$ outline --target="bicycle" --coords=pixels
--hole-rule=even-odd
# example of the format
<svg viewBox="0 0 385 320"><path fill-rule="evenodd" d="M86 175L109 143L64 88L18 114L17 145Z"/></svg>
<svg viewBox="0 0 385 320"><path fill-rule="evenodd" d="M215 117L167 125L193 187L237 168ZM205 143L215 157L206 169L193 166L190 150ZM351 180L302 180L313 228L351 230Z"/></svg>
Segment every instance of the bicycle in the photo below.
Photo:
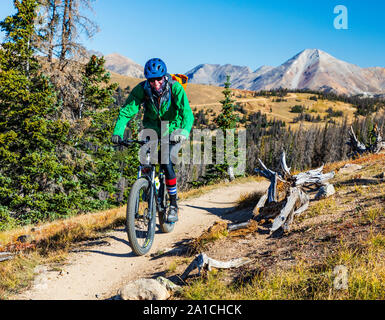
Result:
<svg viewBox="0 0 385 320"><path fill-rule="evenodd" d="M156 212L158 212L159 225L160 229L163 233L169 233L174 230L175 224L167 222L168 196L165 181L165 175L161 169L156 174L156 164L151 164L150 157L150 148L146 153L146 162L139 166L137 179L133 185L130 192L127 205L126 220L126 229L130 245L135 254L140 256L148 253L152 246L154 240L156 223ZM131 140L127 140L119 143L127 148L132 144L136 143L142 146L148 143L148 141ZM175 142L169 141L170 145L176 144Z"/></svg>

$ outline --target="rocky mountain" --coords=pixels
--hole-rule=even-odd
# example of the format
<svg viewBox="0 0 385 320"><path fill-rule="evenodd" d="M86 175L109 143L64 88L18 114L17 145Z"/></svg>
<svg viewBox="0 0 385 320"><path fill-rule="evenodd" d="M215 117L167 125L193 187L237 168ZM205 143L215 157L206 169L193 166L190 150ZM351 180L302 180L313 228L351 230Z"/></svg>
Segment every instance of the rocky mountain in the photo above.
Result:
<svg viewBox="0 0 385 320"><path fill-rule="evenodd" d="M218 64L202 64L185 73L189 78L189 82L194 83L206 84L215 85L222 85L226 80L226 76L230 75L232 79L237 79L241 78L253 72L249 67L241 66L235 66L228 64L222 66Z"/></svg>
<svg viewBox="0 0 385 320"><path fill-rule="evenodd" d="M112 71L121 75L127 76L135 78L144 78L144 67L136 63L130 59L121 55L117 53L114 53L109 55L105 56L106 61L105 65L106 69Z"/></svg>
<svg viewBox="0 0 385 320"><path fill-rule="evenodd" d="M255 79L274 69L274 67L268 66L263 66L251 73L245 74L238 78L231 78L232 86L232 87L239 88L244 88L245 84L252 82Z"/></svg>
<svg viewBox="0 0 385 320"><path fill-rule="evenodd" d="M243 67L228 65L223 66L203 64L187 72L191 82L196 83L222 85L227 73L231 76L232 87L235 88L251 90L263 90L276 89L281 87L291 89L307 89L329 91L335 92L341 94L353 95L358 94L385 94L385 68L376 67L372 68L361 68L356 65L348 63L338 59L319 49L306 49L276 68L264 66L253 72L247 67Z"/></svg>

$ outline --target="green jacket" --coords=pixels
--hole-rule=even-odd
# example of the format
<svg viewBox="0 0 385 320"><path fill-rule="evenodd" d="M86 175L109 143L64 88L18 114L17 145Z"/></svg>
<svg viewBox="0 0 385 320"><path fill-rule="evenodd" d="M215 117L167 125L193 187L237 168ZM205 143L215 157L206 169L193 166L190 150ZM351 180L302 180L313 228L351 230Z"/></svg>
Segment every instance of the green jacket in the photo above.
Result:
<svg viewBox="0 0 385 320"><path fill-rule="evenodd" d="M172 97L170 103L169 94L167 94L160 100L161 106L159 111L153 100L149 98L149 85L147 81L145 81L139 84L133 89L128 98L125 105L121 110L114 129L113 135L118 135L123 139L124 134L127 124L139 111L140 106L143 104L145 109L143 120L143 125L145 129L152 129L156 131L160 139L161 137L161 121L169 121L169 128L168 133L170 134L178 129L184 129L182 133L187 137L189 136L194 122L194 116L188 101L186 93L181 84L173 81L169 75L167 75L170 84L171 82Z"/></svg>

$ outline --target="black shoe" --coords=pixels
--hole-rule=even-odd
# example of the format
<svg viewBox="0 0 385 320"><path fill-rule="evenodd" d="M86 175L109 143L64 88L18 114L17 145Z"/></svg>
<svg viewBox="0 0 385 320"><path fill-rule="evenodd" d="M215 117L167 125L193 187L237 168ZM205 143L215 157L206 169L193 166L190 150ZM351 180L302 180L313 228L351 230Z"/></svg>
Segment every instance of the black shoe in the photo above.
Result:
<svg viewBox="0 0 385 320"><path fill-rule="evenodd" d="M172 206L170 206L168 210L167 218L167 222L172 223L174 223L178 221L178 211L179 211L178 207Z"/></svg>

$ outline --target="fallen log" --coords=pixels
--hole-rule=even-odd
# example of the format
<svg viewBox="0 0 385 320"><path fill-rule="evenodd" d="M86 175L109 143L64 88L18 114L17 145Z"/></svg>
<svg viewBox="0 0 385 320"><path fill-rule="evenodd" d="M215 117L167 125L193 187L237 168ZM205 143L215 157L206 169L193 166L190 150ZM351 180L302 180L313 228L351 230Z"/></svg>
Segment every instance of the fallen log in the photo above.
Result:
<svg viewBox="0 0 385 320"><path fill-rule="evenodd" d="M307 210L309 206L310 202L310 198L306 192L305 192L301 189L299 189L300 193L300 201L302 205L301 207L297 209L294 213L294 215L299 215Z"/></svg>
<svg viewBox="0 0 385 320"><path fill-rule="evenodd" d="M252 260L248 258L240 258L231 260L226 262L218 261L209 257L205 253L201 253L191 263L180 277L184 281L194 269L198 268L198 273L200 276L202 268L207 268L210 272L212 267L220 269L224 269L237 268L242 266L251 262Z"/></svg>
<svg viewBox="0 0 385 320"><path fill-rule="evenodd" d="M300 199L299 190L298 188L291 188L290 191L285 207L283 208L278 216L274 221L270 231L272 233L279 229L280 227L284 225L289 216L294 212L296 204L297 204L299 199Z"/></svg>
<svg viewBox="0 0 385 320"><path fill-rule="evenodd" d="M323 185L327 184L327 181L335 177L335 172L332 172L325 174L322 173L324 166L320 167L320 168L295 175L293 178L295 181L295 186L299 186L310 185L314 184L319 187Z"/></svg>
<svg viewBox="0 0 385 320"><path fill-rule="evenodd" d="M8 252L0 252L0 262L11 260L15 257L14 256L12 253Z"/></svg>
<svg viewBox="0 0 385 320"><path fill-rule="evenodd" d="M228 225L228 231L233 231L246 228L251 224L251 220L248 220L248 221L240 223Z"/></svg>

